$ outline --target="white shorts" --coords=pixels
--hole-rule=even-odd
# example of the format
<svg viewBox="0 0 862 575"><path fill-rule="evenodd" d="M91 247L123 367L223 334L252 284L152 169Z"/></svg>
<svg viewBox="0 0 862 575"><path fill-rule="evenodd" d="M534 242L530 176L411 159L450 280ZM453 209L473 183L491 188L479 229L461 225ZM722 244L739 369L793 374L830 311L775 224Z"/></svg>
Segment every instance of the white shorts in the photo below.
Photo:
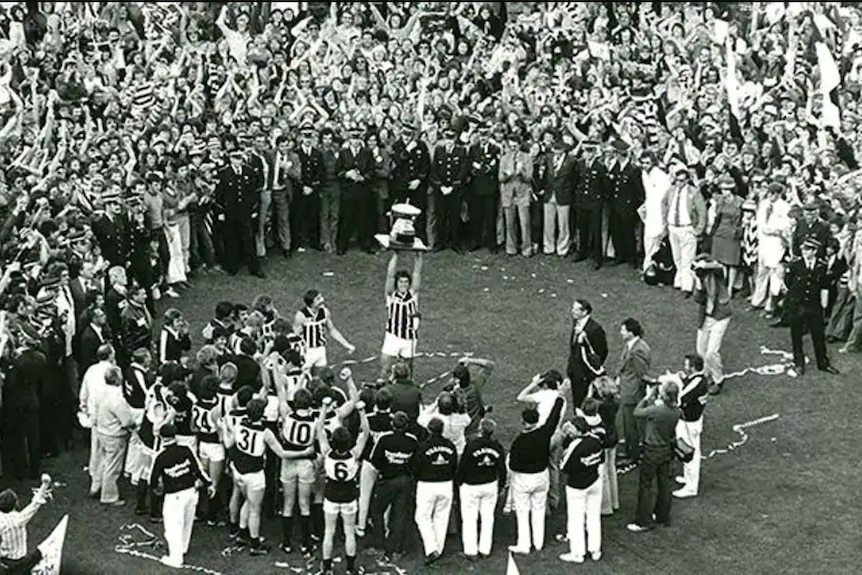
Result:
<svg viewBox="0 0 862 575"><path fill-rule="evenodd" d="M265 475L263 470L245 474L239 473L234 466L233 469L233 475L235 483L241 488L243 487L248 491L264 490L266 485Z"/></svg>
<svg viewBox="0 0 862 575"><path fill-rule="evenodd" d="M197 447L198 441L196 436L192 435L176 435L176 441L177 445L188 447L192 449L192 451L197 452Z"/></svg>
<svg viewBox="0 0 862 575"><path fill-rule="evenodd" d="M305 365L308 367L324 367L328 365L326 347L316 347L312 348L308 348L305 354Z"/></svg>
<svg viewBox="0 0 862 575"><path fill-rule="evenodd" d="M201 442L199 445L199 454L201 458L211 462L221 462L225 461L226 455L226 451L223 445L220 443Z"/></svg>
<svg viewBox="0 0 862 575"><path fill-rule="evenodd" d="M280 477L282 483L291 484L299 483L307 485L315 484L316 478L315 460L307 459L286 459L282 461Z"/></svg>
<svg viewBox="0 0 862 575"><path fill-rule="evenodd" d="M356 500L345 503L340 503L332 502L324 498L323 505L323 511L325 514L346 516L356 514L358 510L358 505Z"/></svg>
<svg viewBox="0 0 862 575"><path fill-rule="evenodd" d="M404 339L387 332L384 338L381 354L393 357L398 357L408 359L414 356L416 341L412 340Z"/></svg>

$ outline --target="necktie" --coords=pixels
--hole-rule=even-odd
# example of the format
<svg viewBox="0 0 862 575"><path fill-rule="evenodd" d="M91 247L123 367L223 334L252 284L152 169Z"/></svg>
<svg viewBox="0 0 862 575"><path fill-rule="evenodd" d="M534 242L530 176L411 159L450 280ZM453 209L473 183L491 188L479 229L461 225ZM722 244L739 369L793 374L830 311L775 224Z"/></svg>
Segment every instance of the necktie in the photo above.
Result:
<svg viewBox="0 0 862 575"><path fill-rule="evenodd" d="M770 218L773 210L774 205L775 204L771 201L767 203L766 212L766 217L767 223Z"/></svg>
<svg viewBox="0 0 862 575"><path fill-rule="evenodd" d="M564 154L559 154L556 161L555 170L556 171L558 172L560 170L564 160L565 156Z"/></svg>

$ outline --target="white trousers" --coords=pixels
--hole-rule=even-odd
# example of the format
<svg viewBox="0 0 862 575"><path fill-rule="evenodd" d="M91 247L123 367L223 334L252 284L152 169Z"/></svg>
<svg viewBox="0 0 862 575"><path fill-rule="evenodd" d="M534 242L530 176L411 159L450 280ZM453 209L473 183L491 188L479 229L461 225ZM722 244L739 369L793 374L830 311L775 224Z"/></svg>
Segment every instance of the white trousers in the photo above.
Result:
<svg viewBox="0 0 862 575"><path fill-rule="evenodd" d="M755 291L752 297L751 302L753 306L758 307L764 306L766 311L773 311L773 300L780 295L784 280L784 267L780 265L770 267L765 264L763 258L760 258L758 263L757 270L755 277Z"/></svg>
<svg viewBox="0 0 862 575"><path fill-rule="evenodd" d="M549 485L549 475L547 470L540 473L527 473L511 472L510 483L517 520L518 534L516 547L520 550L529 550L533 546L537 550L541 550L544 544L545 518Z"/></svg>
<svg viewBox="0 0 862 575"><path fill-rule="evenodd" d="M193 487L176 493L166 494L164 498L163 511L164 532L168 548L168 554L171 562L182 565L184 556L188 549L194 523L195 512L198 502L198 492Z"/></svg>
<svg viewBox="0 0 862 575"><path fill-rule="evenodd" d="M570 245L570 206L561 206L557 204L555 198L551 198L543 207L544 224L543 231L543 249L545 254L555 254L563 256L568 253Z"/></svg>
<svg viewBox="0 0 862 575"><path fill-rule="evenodd" d="M701 462L701 437L703 425L703 417L694 422L678 421L676 429L676 434L694 449L694 455L691 461L683 464L683 476L685 479L685 489L694 493L698 493L699 485Z"/></svg>
<svg viewBox="0 0 862 575"><path fill-rule="evenodd" d="M697 330L696 347L697 353L704 359L705 369L706 373L711 376L713 382L720 383L723 379L723 365L720 350L724 335L730 322L730 317L718 320L708 316L704 320L703 325Z"/></svg>
<svg viewBox="0 0 862 575"><path fill-rule="evenodd" d="M567 500L567 527L571 553L576 556L583 557L587 550L591 553L600 552L602 540L601 527L602 481L600 477L592 485L585 489L566 488Z"/></svg>
<svg viewBox="0 0 862 575"><path fill-rule="evenodd" d="M600 475L602 482L602 506L601 510L602 514L611 514L620 508L619 500L618 477L616 466L616 453L617 447L616 446L604 450L605 460L600 469Z"/></svg>
<svg viewBox="0 0 862 575"><path fill-rule="evenodd" d="M697 250L697 238L693 227L689 226L669 226L669 237L674 263L677 269L674 280L674 287L688 292L692 292L694 288L694 275L691 269Z"/></svg>
<svg viewBox="0 0 862 575"><path fill-rule="evenodd" d="M642 268L644 272L651 266L653 261L652 258L659 250L663 239L665 235L663 231L660 235L655 235L649 234L645 229L643 238L644 246L644 259Z"/></svg>
<svg viewBox="0 0 862 575"><path fill-rule="evenodd" d="M474 556L478 553L489 556L492 548L494 524L494 515L498 497L498 486L497 481L479 485L461 485L460 490L462 525L462 542L465 555Z"/></svg>
<svg viewBox="0 0 862 575"><path fill-rule="evenodd" d="M453 481L437 482L429 482L417 481L416 486L416 503L415 520L421 536L426 557L435 552L442 554L445 544L453 498Z"/></svg>

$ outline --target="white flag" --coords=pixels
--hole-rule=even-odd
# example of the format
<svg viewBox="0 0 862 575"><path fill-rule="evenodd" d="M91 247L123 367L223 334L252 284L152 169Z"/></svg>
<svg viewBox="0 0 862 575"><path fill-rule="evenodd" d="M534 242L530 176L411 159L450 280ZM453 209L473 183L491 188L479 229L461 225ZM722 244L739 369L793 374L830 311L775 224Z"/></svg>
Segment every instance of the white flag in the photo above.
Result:
<svg viewBox="0 0 862 575"><path fill-rule="evenodd" d="M31 570L31 575L60 575L62 555L68 520L68 515L65 515L49 536L38 546L42 554L42 560Z"/></svg>
<svg viewBox="0 0 862 575"><path fill-rule="evenodd" d="M520 575L519 569L518 569L517 565L514 560L513 554L509 551L508 558L508 562L507 566L506 575Z"/></svg>

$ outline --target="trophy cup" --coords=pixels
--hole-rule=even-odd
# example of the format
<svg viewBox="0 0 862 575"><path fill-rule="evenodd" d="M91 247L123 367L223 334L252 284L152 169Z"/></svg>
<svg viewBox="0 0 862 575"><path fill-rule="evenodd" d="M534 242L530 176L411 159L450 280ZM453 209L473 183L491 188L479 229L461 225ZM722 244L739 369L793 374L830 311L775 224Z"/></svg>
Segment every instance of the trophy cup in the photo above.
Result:
<svg viewBox="0 0 862 575"><path fill-rule="evenodd" d="M408 203L393 204L389 214L391 229L389 234L379 234L374 237L383 247L387 249L409 251L427 251L427 247L416 235L415 230L416 220L421 213L421 209Z"/></svg>

